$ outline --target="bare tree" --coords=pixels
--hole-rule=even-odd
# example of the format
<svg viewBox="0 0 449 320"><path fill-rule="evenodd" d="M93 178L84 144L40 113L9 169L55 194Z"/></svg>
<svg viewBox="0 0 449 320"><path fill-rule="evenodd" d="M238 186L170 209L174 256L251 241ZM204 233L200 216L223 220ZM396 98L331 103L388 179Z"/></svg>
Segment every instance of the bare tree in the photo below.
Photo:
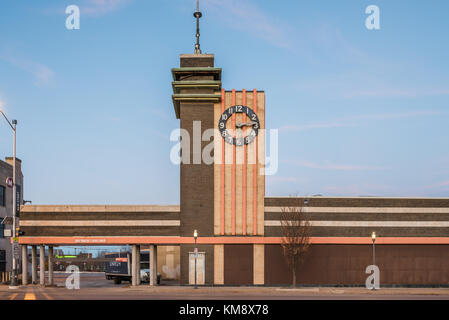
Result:
<svg viewBox="0 0 449 320"><path fill-rule="evenodd" d="M296 288L296 272L303 262L310 244L311 225L305 214L303 207L292 206L290 207L282 208L280 223L281 222L282 243L281 244L286 262L292 273L292 286Z"/></svg>

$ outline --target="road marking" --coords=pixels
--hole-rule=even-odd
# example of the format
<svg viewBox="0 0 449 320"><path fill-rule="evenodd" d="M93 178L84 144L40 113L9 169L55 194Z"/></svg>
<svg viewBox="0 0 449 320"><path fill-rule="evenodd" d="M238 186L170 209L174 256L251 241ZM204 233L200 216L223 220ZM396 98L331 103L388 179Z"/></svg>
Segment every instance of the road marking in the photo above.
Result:
<svg viewBox="0 0 449 320"><path fill-rule="evenodd" d="M25 300L36 300L36 297L34 293L26 293L24 299Z"/></svg>
<svg viewBox="0 0 449 320"><path fill-rule="evenodd" d="M15 293L11 295L9 300L14 300L15 298L18 294L19 293Z"/></svg>
<svg viewBox="0 0 449 320"><path fill-rule="evenodd" d="M43 296L48 300L53 300L53 298L49 295L46 293L42 291L44 290L40 288L40 294L41 292Z"/></svg>

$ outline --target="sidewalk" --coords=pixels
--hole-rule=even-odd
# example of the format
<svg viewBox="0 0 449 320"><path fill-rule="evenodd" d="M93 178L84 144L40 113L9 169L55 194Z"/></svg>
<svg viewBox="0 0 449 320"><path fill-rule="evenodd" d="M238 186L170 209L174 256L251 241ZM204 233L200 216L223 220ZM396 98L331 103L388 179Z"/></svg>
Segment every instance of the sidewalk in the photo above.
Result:
<svg viewBox="0 0 449 320"><path fill-rule="evenodd" d="M354 288L350 287L346 288L324 287L300 287L296 288L286 287L200 287L199 285L198 289L188 286L161 286L151 287L147 285L136 286L138 287L126 286L122 288L131 291L137 290L158 293L200 293L223 294L246 294L251 295L255 294L260 295L291 295L289 294L299 295L303 294L308 295L356 295L445 295L449 296L449 288L381 288L377 290L369 290L365 288L359 287Z"/></svg>

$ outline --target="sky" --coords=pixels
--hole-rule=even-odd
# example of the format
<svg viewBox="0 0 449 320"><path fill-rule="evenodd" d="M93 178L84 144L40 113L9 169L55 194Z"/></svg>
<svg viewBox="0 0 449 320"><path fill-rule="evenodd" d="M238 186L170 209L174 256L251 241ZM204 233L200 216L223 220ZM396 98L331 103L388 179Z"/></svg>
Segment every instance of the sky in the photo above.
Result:
<svg viewBox="0 0 449 320"><path fill-rule="evenodd" d="M449 2L445 0L423 1L344 0L336 1L201 0L201 47L204 53L215 53L215 66L223 68L223 88L266 90L267 129L279 129L279 171L266 179L266 196L304 195L416 197L449 197L449 41L447 41ZM188 0L39 0L0 0L0 102L9 118L18 120L17 139L17 155L23 162L25 199L37 204L179 204L179 167L170 162L170 150L175 144L168 139L172 130L179 127L171 100L171 68L179 66L179 53L193 53L195 39L194 0ZM5 121L0 118L0 157L12 155L12 134ZM77 4L81 10L79 30L67 30L65 8ZM367 30L365 8L376 4L380 10L380 30Z"/></svg>

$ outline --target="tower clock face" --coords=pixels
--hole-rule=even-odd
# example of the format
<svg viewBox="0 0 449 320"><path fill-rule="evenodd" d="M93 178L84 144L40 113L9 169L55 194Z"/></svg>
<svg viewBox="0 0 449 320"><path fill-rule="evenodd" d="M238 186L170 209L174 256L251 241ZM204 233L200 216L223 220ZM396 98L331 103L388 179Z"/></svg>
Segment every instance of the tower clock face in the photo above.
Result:
<svg viewBox="0 0 449 320"><path fill-rule="evenodd" d="M240 146L247 145L254 141L258 133L260 127L260 123L257 114L250 108L246 106L238 105L236 106L232 106L223 112L220 118L218 126L222 137L226 142L233 145ZM236 129L234 133L230 132L227 128L227 123L229 119L231 119L233 114L237 114L240 113L246 115L244 122L236 122ZM251 128L251 130L246 130L245 135L243 135L243 128Z"/></svg>

